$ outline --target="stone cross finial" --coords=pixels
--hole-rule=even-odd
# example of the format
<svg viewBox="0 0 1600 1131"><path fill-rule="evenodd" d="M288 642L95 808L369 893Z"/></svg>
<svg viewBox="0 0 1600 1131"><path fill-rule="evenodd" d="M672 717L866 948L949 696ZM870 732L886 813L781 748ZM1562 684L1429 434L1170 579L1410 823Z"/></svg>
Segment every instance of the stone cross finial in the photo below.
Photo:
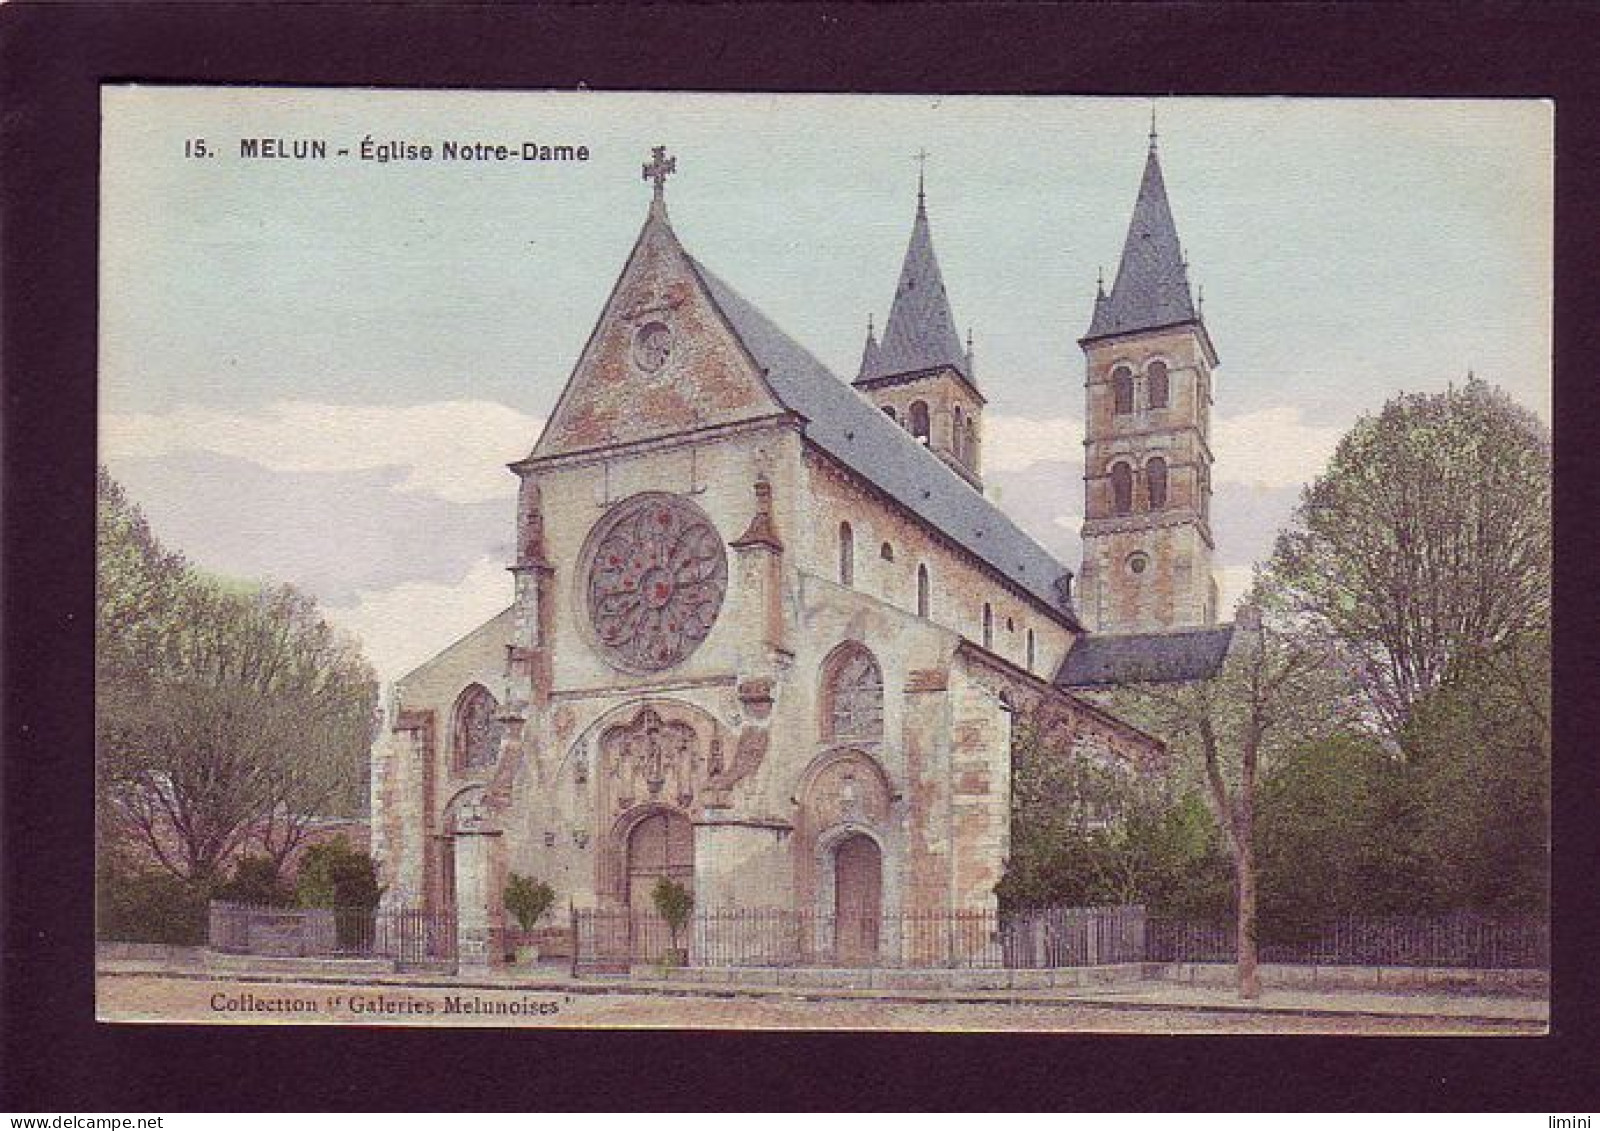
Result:
<svg viewBox="0 0 1600 1131"><path fill-rule="evenodd" d="M652 157L651 161L643 166L643 179L654 181L654 199L661 202L664 198L664 184L667 176L674 174L676 170L676 158L667 155L665 146L656 146L651 149Z"/></svg>
<svg viewBox="0 0 1600 1131"><path fill-rule="evenodd" d="M919 205L924 202L924 186L926 161L929 155L925 148L921 148L913 157L919 164L919 178L918 191Z"/></svg>

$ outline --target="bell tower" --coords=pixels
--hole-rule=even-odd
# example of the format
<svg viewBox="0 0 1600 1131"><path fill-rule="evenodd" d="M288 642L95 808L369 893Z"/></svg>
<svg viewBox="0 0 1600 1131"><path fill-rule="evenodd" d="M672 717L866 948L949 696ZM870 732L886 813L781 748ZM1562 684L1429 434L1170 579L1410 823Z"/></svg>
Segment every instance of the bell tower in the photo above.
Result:
<svg viewBox="0 0 1600 1131"><path fill-rule="evenodd" d="M1148 156L1117 273L1109 295L1100 282L1089 330L1079 343L1086 357L1085 521L1082 528L1083 558L1078 587L1079 609L1091 630L1108 633L1147 632L1215 624L1217 617L1217 588L1213 573L1214 542L1209 522L1212 454L1209 444L1212 373L1218 359L1200 312L1192 301L1186 266L1167 197L1153 121Z"/></svg>
<svg viewBox="0 0 1600 1131"><path fill-rule="evenodd" d="M965 348L958 334L931 239L923 177L919 174L916 216L881 344L870 321L859 374L852 384L974 487L981 491L982 410L987 400L976 386L970 333ZM926 151L917 158L925 162Z"/></svg>

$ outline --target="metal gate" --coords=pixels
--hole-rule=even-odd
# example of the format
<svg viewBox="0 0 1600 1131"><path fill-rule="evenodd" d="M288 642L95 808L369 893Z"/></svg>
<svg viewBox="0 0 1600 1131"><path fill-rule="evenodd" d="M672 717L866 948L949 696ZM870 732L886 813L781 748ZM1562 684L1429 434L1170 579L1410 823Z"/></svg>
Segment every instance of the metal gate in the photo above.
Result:
<svg viewBox="0 0 1600 1131"><path fill-rule="evenodd" d="M441 909L397 908L379 914L390 935L390 946L385 948L392 956L397 970L454 970L457 962L456 916L454 908L446 907Z"/></svg>

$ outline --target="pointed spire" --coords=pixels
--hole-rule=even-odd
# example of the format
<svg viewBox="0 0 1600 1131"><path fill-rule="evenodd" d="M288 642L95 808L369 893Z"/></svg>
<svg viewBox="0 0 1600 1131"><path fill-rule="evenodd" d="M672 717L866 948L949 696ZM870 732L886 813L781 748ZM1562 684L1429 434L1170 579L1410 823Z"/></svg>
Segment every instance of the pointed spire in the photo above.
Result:
<svg viewBox="0 0 1600 1131"><path fill-rule="evenodd" d="M864 346L858 374L859 379L875 372L878 366L881 351L875 336L873 317L869 312L866 340Z"/></svg>
<svg viewBox="0 0 1600 1131"><path fill-rule="evenodd" d="M917 209L897 288L875 365L863 369L862 379L906 373L949 365L971 380L967 358L952 315L932 241L925 199L925 178L919 170ZM918 163L926 163L926 151L917 154Z"/></svg>
<svg viewBox="0 0 1600 1131"><path fill-rule="evenodd" d="M1185 261L1168 200L1155 140L1155 128L1152 120L1151 145L1116 277L1109 296L1102 302L1098 297L1087 338L1134 331L1196 320L1196 312L1190 292Z"/></svg>

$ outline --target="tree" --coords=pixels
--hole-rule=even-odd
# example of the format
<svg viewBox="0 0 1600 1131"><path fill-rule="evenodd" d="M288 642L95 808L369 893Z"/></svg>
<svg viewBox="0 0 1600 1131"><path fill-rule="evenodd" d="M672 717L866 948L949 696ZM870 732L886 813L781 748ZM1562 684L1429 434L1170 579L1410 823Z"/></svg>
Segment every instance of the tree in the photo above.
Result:
<svg viewBox="0 0 1600 1131"><path fill-rule="evenodd" d="M1550 648L1547 634L1532 633L1458 655L1440 685L1417 703L1404 734L1419 803L1418 840L1425 857L1429 902L1444 908L1468 907L1491 912L1537 912L1547 908L1550 840Z"/></svg>
<svg viewBox="0 0 1600 1131"><path fill-rule="evenodd" d="M166 549L156 538L140 509L129 500L124 491L103 466L97 467L96 628L96 674L132 674L144 670L153 660L159 663L180 619L180 604L191 582L190 570L182 555Z"/></svg>
<svg viewBox="0 0 1600 1131"><path fill-rule="evenodd" d="M1296 742L1263 777L1256 824L1261 936L1272 941L1293 941L1314 935L1329 919L1342 915L1384 915L1420 910L1419 889L1426 884L1425 854L1419 838L1420 804L1405 765L1368 735L1336 734Z"/></svg>
<svg viewBox="0 0 1600 1131"><path fill-rule="evenodd" d="M1044 906L1140 903L1157 913L1184 914L1210 912L1226 894L1227 872L1215 822L1191 793L1174 798L1168 783L1125 767L1071 740L1070 731L1059 732L1035 711L1020 719L1013 735L1011 852L996 894L1005 911Z"/></svg>
<svg viewBox="0 0 1600 1131"><path fill-rule="evenodd" d="M1321 642L1289 631L1289 626L1267 620L1254 605L1246 605L1237 615L1234 639L1220 672L1214 678L1186 683L1129 685L1112 698L1119 715L1168 741L1169 748L1199 764L1214 813L1224 832L1233 866L1238 943L1238 987L1241 998L1258 998L1258 887L1256 821L1258 792L1264 769L1276 763L1307 736L1333 734L1353 721L1351 689L1336 655Z"/></svg>
<svg viewBox="0 0 1600 1131"><path fill-rule="evenodd" d="M104 467L97 467L96 651L97 744L103 756L114 747L116 737L109 725L145 700L152 670L164 666L173 636L182 624L181 606L190 585L189 569L182 556L161 546L139 508L133 504ZM113 776L103 772L97 776L97 827L100 853L115 852L119 841L109 819L117 812L112 800Z"/></svg>
<svg viewBox="0 0 1600 1131"><path fill-rule="evenodd" d="M336 935L341 947L355 949L370 941L374 912L381 900L383 888L379 881L376 861L367 853L353 848L342 834L329 841L310 846L302 857L296 884L298 901L302 906L333 909Z"/></svg>
<svg viewBox="0 0 1600 1131"><path fill-rule="evenodd" d="M383 890L378 879L377 865L370 855L351 846L347 838L341 834L328 841L310 846L303 855L296 880L297 897L301 906L369 910L378 907Z"/></svg>
<svg viewBox="0 0 1600 1131"><path fill-rule="evenodd" d="M322 620L312 599L289 588L225 587L203 577L161 546L123 492L102 469L100 504L101 553L98 594L97 768L103 812L154 859L183 880L208 887L219 879L221 867L255 835L277 871L303 842L313 815L359 809L359 786L376 715L377 692L374 674L351 642L341 638Z"/></svg>
<svg viewBox="0 0 1600 1131"><path fill-rule="evenodd" d="M285 882L277 865L269 858L253 855L242 855L235 861L232 878L213 891L214 898L231 902L261 906L287 907L295 905L296 895L293 887Z"/></svg>
<svg viewBox="0 0 1600 1131"><path fill-rule="evenodd" d="M1502 392L1477 379L1443 394L1398 396L1374 416L1363 417L1339 443L1328 470L1306 489L1289 528L1279 536L1268 570L1276 586L1310 627L1339 641L1355 662L1370 705L1383 732L1398 740L1416 702L1440 684L1453 658L1470 649L1487 649L1520 634L1540 631L1549 624L1551 551L1551 445L1547 428Z"/></svg>

